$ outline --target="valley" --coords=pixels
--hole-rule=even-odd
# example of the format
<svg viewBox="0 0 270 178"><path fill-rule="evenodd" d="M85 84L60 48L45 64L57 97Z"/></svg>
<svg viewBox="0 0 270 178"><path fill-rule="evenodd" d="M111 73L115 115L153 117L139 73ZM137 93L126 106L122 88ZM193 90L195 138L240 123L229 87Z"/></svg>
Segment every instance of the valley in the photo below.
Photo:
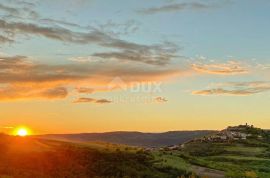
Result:
<svg viewBox="0 0 270 178"><path fill-rule="evenodd" d="M223 137L231 128L229 127L224 130L207 134L203 136L194 138L186 142L167 146L156 146L144 147L98 141L76 142L55 140L50 138L40 137L16 137L1 134L0 145L0 178L30 178L34 177L47 178L78 177L82 178L86 177L107 178L105 177L120 178L132 178L136 177L141 178L174 178L178 177L185 178L223 178L227 177L232 178L266 178L270 177L270 136L269 132L258 128L242 125L233 128L239 131L233 131L235 135L246 135L246 138L236 139L229 137Z"/></svg>

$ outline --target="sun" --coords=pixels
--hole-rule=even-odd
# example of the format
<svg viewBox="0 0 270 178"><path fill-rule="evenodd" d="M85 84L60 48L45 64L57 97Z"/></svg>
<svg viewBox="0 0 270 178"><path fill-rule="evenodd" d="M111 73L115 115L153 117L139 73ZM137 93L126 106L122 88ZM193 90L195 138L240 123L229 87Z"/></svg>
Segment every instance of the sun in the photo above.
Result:
<svg viewBox="0 0 270 178"><path fill-rule="evenodd" d="M16 136L24 137L30 135L30 132L28 128L24 127L19 127L21 128L17 128L14 133Z"/></svg>
<svg viewBox="0 0 270 178"><path fill-rule="evenodd" d="M18 136L24 137L28 135L28 131L24 128L22 128L18 130L17 133Z"/></svg>

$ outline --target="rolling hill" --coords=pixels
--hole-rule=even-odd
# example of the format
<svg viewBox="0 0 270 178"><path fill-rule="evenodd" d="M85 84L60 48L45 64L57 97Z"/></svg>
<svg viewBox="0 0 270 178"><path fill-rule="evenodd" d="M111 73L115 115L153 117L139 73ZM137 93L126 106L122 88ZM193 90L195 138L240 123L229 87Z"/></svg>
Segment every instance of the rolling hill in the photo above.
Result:
<svg viewBox="0 0 270 178"><path fill-rule="evenodd" d="M203 130L205 131L174 131L162 133L153 133L131 132L118 132L96 133L92 133L70 134L58 134L40 135L36 137L43 138L57 140L76 142L105 142L119 144L123 144L132 146L149 147L159 147L171 145L180 144L195 138L201 137L217 132L215 131Z"/></svg>
<svg viewBox="0 0 270 178"><path fill-rule="evenodd" d="M113 144L83 144L49 140L37 138L27 137L24 138L4 135L0 135L0 177L3 178L136 178L174 178L179 175L188 176L193 173L171 167L159 167L154 164L157 162L151 153L144 152L141 148L136 148Z"/></svg>
<svg viewBox="0 0 270 178"><path fill-rule="evenodd" d="M163 166L169 165L173 167L180 167L193 172L202 177L215 178L221 177L236 178L270 178L270 132L253 126L245 125L240 125L238 126L230 127L214 134L199 138L194 139L180 145L172 147L166 147L161 150L152 151L157 160L164 160L161 164Z"/></svg>
<svg viewBox="0 0 270 178"><path fill-rule="evenodd" d="M50 135L35 137L26 137L24 138L4 135L0 135L0 178L31 178L35 177L40 178L87 178L91 177L100 178L166 178L174 178L178 177L185 178L226 178L270 178L270 172L269 166L270 162L270 131L264 130L246 125L231 127L218 132L211 132L202 136L193 137L191 140L174 145L151 148L153 147L126 146L126 143L138 143L138 137L133 137L139 134L141 139L143 133L132 132L128 134L125 132L103 133L90 137L80 137L85 134L54 135ZM147 142L143 142L144 145L163 144L168 143L168 141L156 142L148 142L152 139L146 138ZM176 137L174 132L169 132L162 136L163 139L172 137L171 140L175 141ZM133 138L132 142L125 142L125 145L115 143L115 142L126 141L127 138ZM109 143L107 139L112 139L114 143ZM123 140L124 135L130 136ZM117 135L123 136L117 140Z"/></svg>

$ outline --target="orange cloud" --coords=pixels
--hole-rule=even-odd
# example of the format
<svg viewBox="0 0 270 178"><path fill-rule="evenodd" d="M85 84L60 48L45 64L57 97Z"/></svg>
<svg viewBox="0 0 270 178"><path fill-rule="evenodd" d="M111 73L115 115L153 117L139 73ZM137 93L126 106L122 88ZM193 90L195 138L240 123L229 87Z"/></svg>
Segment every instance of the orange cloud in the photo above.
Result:
<svg viewBox="0 0 270 178"><path fill-rule="evenodd" d="M101 99L87 98L79 98L72 103L92 103L101 104L105 104L112 103L112 101L105 99Z"/></svg>
<svg viewBox="0 0 270 178"><path fill-rule="evenodd" d="M0 90L0 101L14 100L25 99L60 99L64 98L68 95L68 91L67 89L63 87L49 88L38 88L32 87L14 86L9 86L5 87L1 87Z"/></svg>
<svg viewBox="0 0 270 178"><path fill-rule="evenodd" d="M54 65L46 64L34 63L28 60L28 58L24 56L7 56L1 57L0 55L0 83L2 84L0 87L0 100L30 99L34 98L51 99L61 99L68 96L68 92L67 88L75 88L79 94L88 94L97 91L108 91L108 85L114 78L119 77L128 85L132 83L132 82L157 81L167 80L178 76L185 72L178 69L162 66L159 67L150 65L124 63L104 62L99 62L83 64L79 63L71 64Z"/></svg>
<svg viewBox="0 0 270 178"><path fill-rule="evenodd" d="M249 72L248 68L242 65L241 63L233 61L230 61L226 63L208 63L210 64L198 63L192 64L192 69L198 72L203 73L213 74L222 75L229 75L244 74Z"/></svg>
<svg viewBox="0 0 270 178"><path fill-rule="evenodd" d="M79 93L88 94L92 94L95 90L92 88L83 87L79 87L78 89L77 87L77 92Z"/></svg>
<svg viewBox="0 0 270 178"><path fill-rule="evenodd" d="M246 96L264 92L270 91L270 83L268 82L242 82L236 83L238 82L233 82L231 83L219 84L218 86L220 87L216 88L204 90L194 91L193 90L192 94L197 95L206 95L204 96L211 95L225 95L242 96Z"/></svg>
<svg viewBox="0 0 270 178"><path fill-rule="evenodd" d="M155 101L159 103L164 103L169 101L165 98L163 97L162 97L157 97L156 96Z"/></svg>

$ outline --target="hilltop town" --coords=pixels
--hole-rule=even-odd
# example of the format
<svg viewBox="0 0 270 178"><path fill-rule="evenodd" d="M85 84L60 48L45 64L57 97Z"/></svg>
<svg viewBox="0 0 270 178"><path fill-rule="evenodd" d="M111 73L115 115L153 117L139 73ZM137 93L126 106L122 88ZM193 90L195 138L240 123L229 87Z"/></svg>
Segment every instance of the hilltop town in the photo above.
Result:
<svg viewBox="0 0 270 178"><path fill-rule="evenodd" d="M225 129L209 134L209 135L196 138L184 143L185 144L172 145L160 148L147 148L144 150L151 154L154 154L157 159L163 161L161 165L179 165L183 168L189 167L190 170L200 177L222 178L229 177L236 178L243 177L252 178L250 177L270 178L270 170L269 166L270 160L270 131L261 129L249 124L242 124L244 125L230 126Z"/></svg>
<svg viewBox="0 0 270 178"><path fill-rule="evenodd" d="M191 142L229 142L241 140L246 140L250 138L255 139L264 139L265 135L266 137L265 131L259 128L257 128L252 125L244 124L246 125L231 126L227 127L227 128L216 133L211 135L200 138L197 138L190 141Z"/></svg>
<svg viewBox="0 0 270 178"><path fill-rule="evenodd" d="M246 123L247 124L235 126L229 126L225 129L209 135L200 138L196 138L189 141L180 145L171 145L167 147L163 148L160 148L160 150L176 150L184 148L186 144L193 143L233 143L239 141L246 141L249 139L256 139L260 140L269 139L269 133L263 129L257 128L252 125L250 125ZM147 148L146 150L150 151L151 150L158 149L156 148Z"/></svg>
<svg viewBox="0 0 270 178"><path fill-rule="evenodd" d="M249 138L253 138L262 139L263 137L263 130L256 128L252 125L245 124L245 125L234 126L230 126L223 130L215 134L209 136L205 136L205 137L192 140L192 141L211 142L220 142L229 141L246 140Z"/></svg>

